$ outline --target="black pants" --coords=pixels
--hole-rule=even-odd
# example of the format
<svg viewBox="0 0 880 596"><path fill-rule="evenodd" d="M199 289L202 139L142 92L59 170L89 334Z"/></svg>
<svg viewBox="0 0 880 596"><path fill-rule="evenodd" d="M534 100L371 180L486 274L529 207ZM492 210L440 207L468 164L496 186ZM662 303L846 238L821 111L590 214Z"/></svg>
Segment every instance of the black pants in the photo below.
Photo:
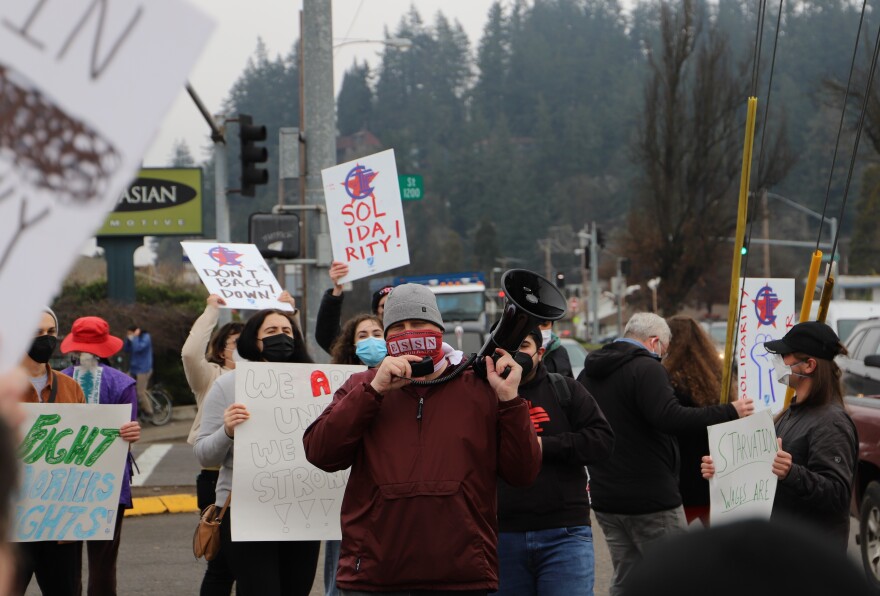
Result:
<svg viewBox="0 0 880 596"><path fill-rule="evenodd" d="M117 596L117 560L121 537L121 529L125 510L124 506L119 505L113 540L104 541L86 541L86 547L88 559L88 585L87 592L88 596Z"/></svg>
<svg viewBox="0 0 880 596"><path fill-rule="evenodd" d="M213 560L207 562L207 566L200 590L200 596L230 596L234 582L234 576L221 548L220 554ZM196 480L197 502L198 507L201 512L209 505L215 503L216 496L215 491L219 470L209 469L202 469Z"/></svg>
<svg viewBox="0 0 880 596"><path fill-rule="evenodd" d="M17 544L17 561L14 593L19 596L24 594L33 576L35 576L43 596L78 596L81 590L82 542L75 542L59 544L58 542L30 542Z"/></svg>
<svg viewBox="0 0 880 596"><path fill-rule="evenodd" d="M237 596L308 596L314 581L320 546L320 541L236 542L231 542L231 506L225 515L221 525L221 546L220 555L224 557L232 569L235 578Z"/></svg>

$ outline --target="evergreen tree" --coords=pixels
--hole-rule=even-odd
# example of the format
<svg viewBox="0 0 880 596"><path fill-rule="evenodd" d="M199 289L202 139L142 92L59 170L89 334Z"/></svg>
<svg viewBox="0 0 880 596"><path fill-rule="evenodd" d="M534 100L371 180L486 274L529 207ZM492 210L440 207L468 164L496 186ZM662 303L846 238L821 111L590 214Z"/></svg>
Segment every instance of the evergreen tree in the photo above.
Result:
<svg viewBox="0 0 880 596"><path fill-rule="evenodd" d="M340 135L345 136L353 134L359 131L371 129L373 95L369 83L370 69L365 61L361 66L355 61L350 69L345 72L337 103L337 122Z"/></svg>

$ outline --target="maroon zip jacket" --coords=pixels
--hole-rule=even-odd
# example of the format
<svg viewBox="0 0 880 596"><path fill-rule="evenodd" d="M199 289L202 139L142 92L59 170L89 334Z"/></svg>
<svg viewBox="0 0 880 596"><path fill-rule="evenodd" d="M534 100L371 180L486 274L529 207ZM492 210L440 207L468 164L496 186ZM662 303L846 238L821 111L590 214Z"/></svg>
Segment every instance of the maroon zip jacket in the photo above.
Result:
<svg viewBox="0 0 880 596"><path fill-rule="evenodd" d="M497 590L498 583L496 476L517 487L532 484L541 466L540 450L526 402L520 398L500 403L491 387L469 370L447 383L430 387L409 386L379 395L368 386L377 371L370 370L352 376L336 393L332 402L303 435L307 460L328 473L352 467L341 508L342 544L336 583L341 589L371 591L439 590Z"/></svg>

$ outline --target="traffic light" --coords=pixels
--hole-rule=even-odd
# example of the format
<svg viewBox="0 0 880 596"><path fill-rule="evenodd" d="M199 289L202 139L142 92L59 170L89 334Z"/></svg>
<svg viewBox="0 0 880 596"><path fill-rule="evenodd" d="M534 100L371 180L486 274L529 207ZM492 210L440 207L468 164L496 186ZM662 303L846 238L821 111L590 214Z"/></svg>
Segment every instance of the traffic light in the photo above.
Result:
<svg viewBox="0 0 880 596"><path fill-rule="evenodd" d="M741 246L741 255L745 256L748 252L748 248L745 244Z"/></svg>
<svg viewBox="0 0 880 596"><path fill-rule="evenodd" d="M582 259L583 259L582 264L583 269L589 270L591 265L591 247L588 245L583 248Z"/></svg>
<svg viewBox="0 0 880 596"><path fill-rule="evenodd" d="M596 234L597 236L596 240L597 244L600 248L604 248L605 246L605 239L603 231L599 228L597 226L596 230Z"/></svg>
<svg viewBox="0 0 880 596"><path fill-rule="evenodd" d="M620 258L619 266L621 275L625 277L629 275L631 271L631 260L628 258Z"/></svg>
<svg viewBox="0 0 880 596"><path fill-rule="evenodd" d="M556 286L559 288L564 288L565 286L565 277L564 273L560 272L556 272Z"/></svg>
<svg viewBox="0 0 880 596"><path fill-rule="evenodd" d="M238 114L240 145L240 189L241 195L251 197L255 196L255 186L268 183L268 171L257 166L268 161L268 150L264 147L258 146L254 143L266 141L267 137L267 131L266 126L254 125L250 115Z"/></svg>

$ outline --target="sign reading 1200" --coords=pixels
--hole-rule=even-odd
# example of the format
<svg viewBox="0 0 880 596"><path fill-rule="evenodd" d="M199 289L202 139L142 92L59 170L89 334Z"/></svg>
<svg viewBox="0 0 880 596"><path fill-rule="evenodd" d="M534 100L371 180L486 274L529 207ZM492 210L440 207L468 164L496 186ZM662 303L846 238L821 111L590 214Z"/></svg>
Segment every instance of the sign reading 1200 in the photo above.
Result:
<svg viewBox="0 0 880 596"><path fill-rule="evenodd" d="M122 194L113 212L111 212L98 232L97 236L189 235L202 233L202 174L200 168L181 168L169 169L147 168L139 171L138 177Z"/></svg>

